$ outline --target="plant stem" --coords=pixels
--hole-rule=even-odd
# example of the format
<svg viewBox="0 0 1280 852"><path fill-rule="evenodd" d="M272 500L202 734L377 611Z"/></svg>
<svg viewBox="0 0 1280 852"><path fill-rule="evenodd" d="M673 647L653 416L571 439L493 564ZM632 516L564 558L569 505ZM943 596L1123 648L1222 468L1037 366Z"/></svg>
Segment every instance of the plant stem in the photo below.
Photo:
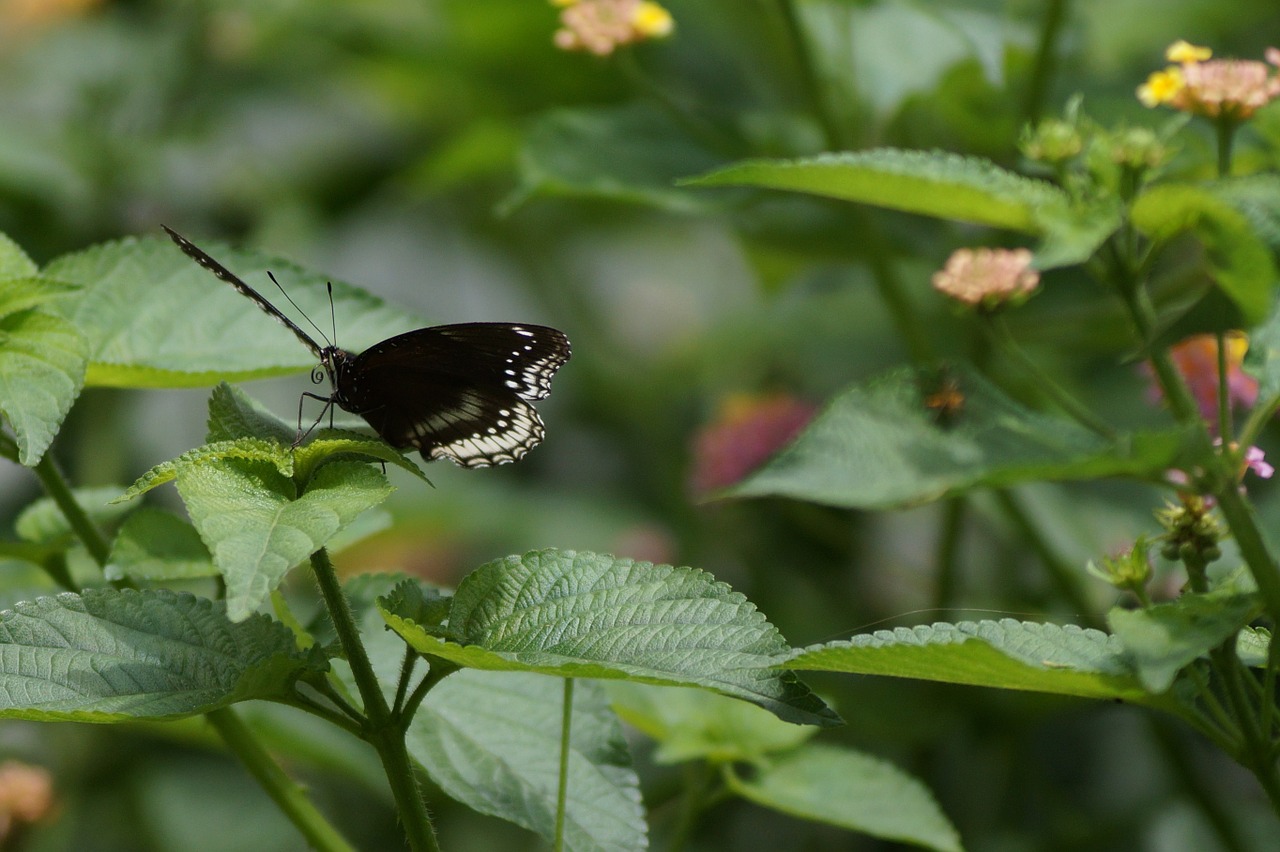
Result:
<svg viewBox="0 0 1280 852"><path fill-rule="evenodd" d="M302 787L281 770L241 719L232 711L226 708L206 713L206 718L271 798L302 833L313 848L325 852L353 852L354 847L346 841L315 807L307 797Z"/></svg>
<svg viewBox="0 0 1280 852"><path fill-rule="evenodd" d="M1033 124L1041 117L1054 57L1054 49L1065 18L1065 0L1050 0L1047 6L1023 107L1023 117L1025 122Z"/></svg>
<svg viewBox="0 0 1280 852"><path fill-rule="evenodd" d="M964 497L955 497L946 502L935 562L937 576L934 606L941 610L948 610L955 601L957 562L968 502Z"/></svg>
<svg viewBox="0 0 1280 852"><path fill-rule="evenodd" d="M51 453L47 452L33 470L43 487L58 507L75 533L99 567L105 566L109 558L110 548L106 539L76 500L67 482L56 466Z"/></svg>
<svg viewBox="0 0 1280 852"><path fill-rule="evenodd" d="M564 678L562 710L561 744L554 843L552 848L557 852L564 849L564 835L568 782L569 760L571 749L572 714L575 678Z"/></svg>
<svg viewBox="0 0 1280 852"><path fill-rule="evenodd" d="M1047 569L1061 596L1077 614L1084 626L1101 626L1097 617L1091 613L1091 605L1079 581L1080 575L1076 569L1053 550L1033 520L1021 507L1007 490L996 490L993 495L1001 509Z"/></svg>
<svg viewBox="0 0 1280 852"><path fill-rule="evenodd" d="M359 634L354 616L343 592L335 570L326 550L322 548L312 554L311 563L319 587L363 702L367 721L364 738L377 750L387 776L410 847L415 852L439 849L425 804L421 795L405 743L403 724L393 717Z"/></svg>
<svg viewBox="0 0 1280 852"><path fill-rule="evenodd" d="M831 113L827 96L815 65L813 54L796 6L798 0L778 0L778 6L791 48L794 52L811 109L823 130L826 150L832 151L844 148L844 134Z"/></svg>

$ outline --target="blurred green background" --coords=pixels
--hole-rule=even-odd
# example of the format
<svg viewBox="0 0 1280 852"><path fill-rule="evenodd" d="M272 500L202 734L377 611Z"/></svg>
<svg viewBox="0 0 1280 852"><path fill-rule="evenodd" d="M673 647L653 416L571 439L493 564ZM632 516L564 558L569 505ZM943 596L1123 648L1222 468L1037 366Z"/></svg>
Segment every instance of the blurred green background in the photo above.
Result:
<svg viewBox="0 0 1280 852"><path fill-rule="evenodd" d="M959 359L973 344L963 323L929 291L928 277L955 247L994 239L979 230L807 198L681 188L674 181L744 157L784 157L883 145L954 150L1018 168L1017 133L1028 118L1057 113L1073 92L1102 123L1156 126L1167 118L1140 108L1132 93L1177 37L1252 59L1280 38L1280 12L1273 0L1042 3L671 0L675 34L604 59L555 49L556 9L542 0L444 0L100 2L89 0L0 0L0 227L40 263L98 242L172 226L193 238L255 247L365 288L431 321L522 320L558 326L573 339L574 357L541 407L549 437L521 465L476 472L432 465L433 491L395 471L394 525L339 556L342 571L401 570L451 585L484 560L549 545L701 567L748 595L796 646L884 626L1006 616L1095 625L1115 595L1084 577L1084 561L1151 529L1152 492L1123 484L1020 488L1016 503L1052 544L1037 553L996 498L979 494L964 517L965 563L942 591L932 561L945 507L872 515L781 501L703 502L693 487L698 435L741 395L780 394L810 406L907 358L877 289L891 286L922 314L938 349ZM892 760L928 783L972 850L1172 850L1269 847L1278 829L1249 777L1172 722L1118 706L888 680L812 677L850 724L824 735ZM301 849L301 840L198 720L173 726L0 725L0 753L51 768L60 804L56 817L27 836L30 849L127 850ZM1110 418L1126 427L1162 421L1145 404L1116 307L1076 270L1047 275L1044 291L1013 319L1016 332ZM54 450L77 485L120 485L203 440L206 391L86 389ZM398 849L399 834L373 754L293 711L252 707L253 721L361 849ZM884 844L729 801L707 815L694 840L696 849L887 849ZM532 837L429 792L447 850L527 847ZM634 744L659 845L681 777L649 763L641 740ZM10 538L15 514L40 492L25 469L0 467L0 515ZM285 418L309 384L304 374L245 387ZM1280 141L1280 116L1261 113L1241 154L1262 169ZM3 604L49 590L15 563L0 583ZM1189 128L1176 164L1192 177L1213 140L1205 128ZM1081 577L1073 597L1050 580L1043 560L1060 559ZM1058 13L1046 65L1036 64L1047 20Z"/></svg>

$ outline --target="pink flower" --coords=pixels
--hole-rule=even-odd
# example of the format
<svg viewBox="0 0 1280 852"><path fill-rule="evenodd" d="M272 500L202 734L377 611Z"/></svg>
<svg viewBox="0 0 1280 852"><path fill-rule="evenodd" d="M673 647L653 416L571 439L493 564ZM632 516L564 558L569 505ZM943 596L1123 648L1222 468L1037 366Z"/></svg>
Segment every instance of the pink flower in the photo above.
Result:
<svg viewBox="0 0 1280 852"><path fill-rule="evenodd" d="M1264 452L1257 446L1250 446L1245 453L1245 467L1259 477L1265 479L1271 478L1275 472L1275 468L1264 460L1265 456Z"/></svg>
<svg viewBox="0 0 1280 852"><path fill-rule="evenodd" d="M563 8L559 16L562 27L553 35L555 45L564 50L589 52L599 56L607 56L620 46L645 40L664 37L672 32L674 25L670 13L657 3L649 0L552 0Z"/></svg>
<svg viewBox="0 0 1280 852"><path fill-rule="evenodd" d="M715 420L702 428L695 438L693 450L693 467L689 484L695 493L704 494L732 485L740 481L791 440L812 420L817 407L787 395L744 395L731 396L721 404Z"/></svg>
<svg viewBox="0 0 1280 852"><path fill-rule="evenodd" d="M932 283L936 290L966 304L989 310L1008 304L1017 304L1026 299L1038 286L1039 274L1030 267L1032 255L1028 249L996 249L986 248L972 249L964 248L956 251L949 257L943 269L932 276Z"/></svg>

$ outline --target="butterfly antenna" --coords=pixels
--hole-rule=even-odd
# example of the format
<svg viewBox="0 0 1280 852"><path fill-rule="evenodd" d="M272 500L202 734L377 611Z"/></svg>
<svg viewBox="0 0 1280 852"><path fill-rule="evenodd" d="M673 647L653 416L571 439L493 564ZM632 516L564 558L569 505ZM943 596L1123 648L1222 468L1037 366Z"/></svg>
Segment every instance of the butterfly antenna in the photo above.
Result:
<svg viewBox="0 0 1280 852"><path fill-rule="evenodd" d="M296 303L279 283L271 271L267 270L267 274L270 279L280 291L284 297L299 313L318 334L325 340L327 345L331 346L335 345L334 341L330 340L324 333ZM331 283L330 286L330 294L331 314L332 312L332 306Z"/></svg>
<svg viewBox="0 0 1280 852"><path fill-rule="evenodd" d="M336 316L332 292L332 283L327 281L327 290L331 313L331 321L334 345L336 346Z"/></svg>

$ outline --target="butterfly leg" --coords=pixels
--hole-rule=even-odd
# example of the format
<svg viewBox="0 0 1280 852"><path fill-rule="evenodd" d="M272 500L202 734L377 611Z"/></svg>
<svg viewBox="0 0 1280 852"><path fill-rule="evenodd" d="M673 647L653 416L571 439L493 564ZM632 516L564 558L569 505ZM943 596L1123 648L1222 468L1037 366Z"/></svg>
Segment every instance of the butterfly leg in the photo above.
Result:
<svg viewBox="0 0 1280 852"><path fill-rule="evenodd" d="M312 433L323 419L327 412L330 416L330 428L333 428L333 419L332 410L334 406L332 397L327 397L308 392L302 392L299 402L297 434L293 446L297 447L307 437ZM306 397L326 403L319 415L304 432L302 428L303 418L302 414Z"/></svg>

